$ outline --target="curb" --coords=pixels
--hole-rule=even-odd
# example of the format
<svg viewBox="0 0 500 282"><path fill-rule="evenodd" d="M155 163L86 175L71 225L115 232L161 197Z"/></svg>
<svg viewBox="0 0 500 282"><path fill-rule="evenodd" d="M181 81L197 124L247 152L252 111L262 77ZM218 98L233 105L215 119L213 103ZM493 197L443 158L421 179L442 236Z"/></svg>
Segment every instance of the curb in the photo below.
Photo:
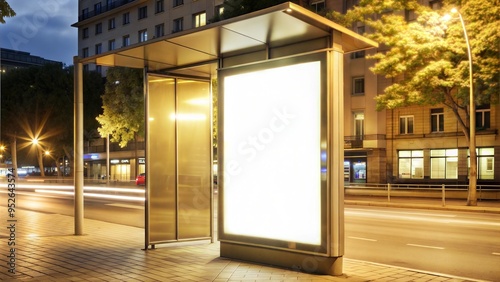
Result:
<svg viewBox="0 0 500 282"><path fill-rule="evenodd" d="M489 213L496 214L500 214L500 208L490 207L466 206L447 205L443 206L428 204L414 204L387 202L360 201L354 200L344 200L345 205L375 206L380 207L406 208L426 209L439 210L455 211L468 212Z"/></svg>

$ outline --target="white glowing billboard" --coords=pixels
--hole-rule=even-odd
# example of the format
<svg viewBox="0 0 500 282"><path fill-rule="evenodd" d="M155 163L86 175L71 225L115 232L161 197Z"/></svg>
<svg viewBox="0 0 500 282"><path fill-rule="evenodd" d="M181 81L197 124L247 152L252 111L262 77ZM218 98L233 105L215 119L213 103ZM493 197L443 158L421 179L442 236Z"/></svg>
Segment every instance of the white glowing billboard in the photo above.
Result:
<svg viewBox="0 0 500 282"><path fill-rule="evenodd" d="M322 164L321 160L322 124L322 87L324 60L316 56L303 60L286 60L277 64L269 64L265 67L249 67L236 71L224 73L222 84L223 94L222 151L222 205L223 209L222 228L222 239L243 236L252 242L252 238L274 240L280 242L304 244L317 246L323 244L324 208L322 201Z"/></svg>

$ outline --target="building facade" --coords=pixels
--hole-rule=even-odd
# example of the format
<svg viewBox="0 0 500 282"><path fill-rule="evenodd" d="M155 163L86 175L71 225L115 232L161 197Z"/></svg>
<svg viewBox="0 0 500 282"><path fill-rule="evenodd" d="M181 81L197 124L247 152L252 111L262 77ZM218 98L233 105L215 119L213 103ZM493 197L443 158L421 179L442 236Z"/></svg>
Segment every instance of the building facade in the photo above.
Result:
<svg viewBox="0 0 500 282"><path fill-rule="evenodd" d="M391 80L373 74L369 69L374 64L373 60L367 60L365 55L385 51L381 48L373 50L345 55L345 90L344 94L345 106L345 181L351 183L411 183L434 184L468 184L469 163L468 146L466 139L452 111L444 105L407 107L390 110L376 111L375 97L391 84ZM500 125L499 105L491 105L476 107L476 143L478 159L478 184L496 184L500 182L500 141L498 137L498 129ZM333 5L338 1L327 1L326 8L344 12L360 1L354 0L344 0L341 7ZM427 5L433 9L442 9L442 0L421 0L421 5ZM352 27L358 33L369 32L361 23ZM405 11L406 20L414 20L414 14L410 11Z"/></svg>
<svg viewBox="0 0 500 282"><path fill-rule="evenodd" d="M1 72L5 73L12 69L28 67L37 66L42 66L46 64L58 64L62 67L64 63L61 62L45 59L41 57L32 55L28 52L2 48L0 48L1 58L0 64Z"/></svg>
<svg viewBox="0 0 500 282"><path fill-rule="evenodd" d="M380 49L346 54L344 60L344 137L344 182L349 183L399 183L468 184L468 148L465 137L450 110L444 106L419 106L377 111L375 97L391 84L390 80L372 73L369 69L374 64L374 60L367 60L366 55L384 51ZM87 57L155 38L205 25L222 12L222 0L79 0L79 21L73 25L79 29L79 57ZM500 183L500 142L498 135L500 116L498 104L477 108L476 115L477 124L478 184ZM132 169L137 165L139 173L145 169L140 160L144 157L143 144L140 153L111 150L112 170L116 180L131 179L135 177ZM312 0L300 2L309 5L311 9L319 13L331 10L343 12L357 4L358 0ZM87 172L88 177L96 177L105 171L103 153L89 150L85 160L89 164ZM442 5L442 0L421 0L422 4L438 10ZM356 24L352 29L361 34L369 31L361 24ZM104 74L106 69L90 65L86 69L99 71ZM97 147L103 148L104 139L99 139ZM406 15L409 20L414 16L408 10Z"/></svg>

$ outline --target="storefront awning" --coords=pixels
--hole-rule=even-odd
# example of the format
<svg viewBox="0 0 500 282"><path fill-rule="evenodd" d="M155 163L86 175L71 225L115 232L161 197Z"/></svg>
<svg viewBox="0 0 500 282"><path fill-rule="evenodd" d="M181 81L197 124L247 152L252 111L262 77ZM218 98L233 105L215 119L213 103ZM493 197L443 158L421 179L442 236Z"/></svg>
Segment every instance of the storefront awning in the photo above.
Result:
<svg viewBox="0 0 500 282"><path fill-rule="evenodd" d="M163 37L150 40L86 58L82 58L80 62L84 64L91 63L104 66L120 66L136 68L142 68L146 67L151 71L165 71L189 75L208 76L215 73L218 66L219 59L276 48L317 39L339 36L343 52L347 53L377 47L377 43L308 10L295 4L288 2L282 4L241 16L214 23L201 27L176 33Z"/></svg>

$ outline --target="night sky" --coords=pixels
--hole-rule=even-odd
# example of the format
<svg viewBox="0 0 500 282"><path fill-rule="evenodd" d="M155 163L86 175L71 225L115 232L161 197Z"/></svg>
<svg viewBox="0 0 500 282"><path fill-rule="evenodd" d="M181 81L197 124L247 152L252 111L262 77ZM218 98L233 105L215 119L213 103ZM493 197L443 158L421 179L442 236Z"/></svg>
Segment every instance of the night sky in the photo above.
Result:
<svg viewBox="0 0 500 282"><path fill-rule="evenodd" d="M5 18L6 24L0 24L0 47L15 50L28 52L35 56L43 57L43 58L62 62L67 65L73 65L73 56L77 55L77 28L70 26L78 21L78 1L74 0L8 0L9 5L13 8L17 15L11 18Z"/></svg>

